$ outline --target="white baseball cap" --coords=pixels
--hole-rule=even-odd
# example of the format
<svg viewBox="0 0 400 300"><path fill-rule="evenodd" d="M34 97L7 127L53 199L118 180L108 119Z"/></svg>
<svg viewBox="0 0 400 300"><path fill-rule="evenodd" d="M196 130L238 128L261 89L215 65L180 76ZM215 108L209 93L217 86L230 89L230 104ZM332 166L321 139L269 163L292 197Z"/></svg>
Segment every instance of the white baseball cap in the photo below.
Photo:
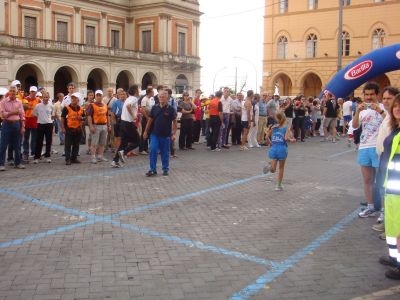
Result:
<svg viewBox="0 0 400 300"><path fill-rule="evenodd" d="M37 92L36 95L38 97L42 97L42 93L41 92Z"/></svg>
<svg viewBox="0 0 400 300"><path fill-rule="evenodd" d="M31 86L29 90L31 92L37 92L38 90L36 86Z"/></svg>
<svg viewBox="0 0 400 300"><path fill-rule="evenodd" d="M15 80L11 82L11 86L16 87L17 85L21 85L21 82L19 80Z"/></svg>
<svg viewBox="0 0 400 300"><path fill-rule="evenodd" d="M71 97L75 97L79 99L80 101L81 99L81 94L78 92L76 92L72 94Z"/></svg>
<svg viewBox="0 0 400 300"><path fill-rule="evenodd" d="M103 95L103 91L101 90L96 90L95 95L99 94Z"/></svg>
<svg viewBox="0 0 400 300"><path fill-rule="evenodd" d="M6 88L0 87L0 96L4 96L8 93L8 89Z"/></svg>

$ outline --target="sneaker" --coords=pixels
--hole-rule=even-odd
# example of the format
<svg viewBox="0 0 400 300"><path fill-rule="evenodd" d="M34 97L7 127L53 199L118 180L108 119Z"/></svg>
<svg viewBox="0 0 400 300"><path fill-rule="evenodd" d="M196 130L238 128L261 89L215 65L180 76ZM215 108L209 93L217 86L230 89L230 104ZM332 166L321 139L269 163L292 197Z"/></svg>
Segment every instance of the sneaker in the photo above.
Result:
<svg viewBox="0 0 400 300"><path fill-rule="evenodd" d="M263 168L263 174L267 174L271 173L271 162L267 162L269 163Z"/></svg>
<svg viewBox="0 0 400 300"><path fill-rule="evenodd" d="M36 159L32 162L35 164L39 164L39 159Z"/></svg>
<svg viewBox="0 0 400 300"><path fill-rule="evenodd" d="M148 171L146 174L147 177L151 177L157 175L157 172L155 171Z"/></svg>
<svg viewBox="0 0 400 300"><path fill-rule="evenodd" d="M91 159L91 163L93 164L97 164L97 157L96 159L95 157Z"/></svg>
<svg viewBox="0 0 400 300"><path fill-rule="evenodd" d="M338 139L334 138L332 139L332 143L337 143L338 141Z"/></svg>
<svg viewBox="0 0 400 300"><path fill-rule="evenodd" d="M389 256L383 256L379 258L379 263L386 266L395 267L397 266L397 260Z"/></svg>
<svg viewBox="0 0 400 300"><path fill-rule="evenodd" d="M376 215L376 210L372 207L366 207L368 208L362 211L358 214L360 218L365 218L372 217Z"/></svg>
<svg viewBox="0 0 400 300"><path fill-rule="evenodd" d="M373 230L379 232L383 232L385 229L384 223L376 223L378 224L374 224L372 227Z"/></svg>
<svg viewBox="0 0 400 300"><path fill-rule="evenodd" d="M384 231L383 233L379 234L379 239L384 240L385 242L386 238L386 235Z"/></svg>
<svg viewBox="0 0 400 300"><path fill-rule="evenodd" d="M216 148L216 149L210 151L215 152L221 152L221 149L220 148Z"/></svg>
<svg viewBox="0 0 400 300"><path fill-rule="evenodd" d="M25 165L20 164L15 167L17 169L26 169Z"/></svg>
<svg viewBox="0 0 400 300"><path fill-rule="evenodd" d="M319 141L321 142L326 142L330 141L326 138L324 138Z"/></svg>
<svg viewBox="0 0 400 300"><path fill-rule="evenodd" d="M384 222L384 212L385 211L381 210L380 214L376 222L379 224Z"/></svg>
<svg viewBox="0 0 400 300"><path fill-rule="evenodd" d="M58 154L58 151L53 149L51 152L53 153L51 154Z"/></svg>
<svg viewBox="0 0 400 300"><path fill-rule="evenodd" d="M14 166L14 160L9 160L8 163L9 166Z"/></svg>
<svg viewBox="0 0 400 300"><path fill-rule="evenodd" d="M82 164L80 163L82 162L77 159L72 159L71 162L73 164Z"/></svg>
<svg viewBox="0 0 400 300"><path fill-rule="evenodd" d="M5 166L0 166L0 171L2 172L6 170Z"/></svg>
<svg viewBox="0 0 400 300"><path fill-rule="evenodd" d="M112 160L111 167L116 168L121 168L122 166L120 163L113 161Z"/></svg>
<svg viewBox="0 0 400 300"><path fill-rule="evenodd" d="M400 267L397 267L393 268L385 272L385 276L390 279L395 280L400 280Z"/></svg>
<svg viewBox="0 0 400 300"><path fill-rule="evenodd" d="M66 165L71 165L71 160L67 160L66 163Z"/></svg>
<svg viewBox="0 0 400 300"><path fill-rule="evenodd" d="M168 171L164 170L162 175L164 176L168 176L169 175Z"/></svg>
<svg viewBox="0 0 400 300"><path fill-rule="evenodd" d="M228 145L223 145L222 148L229 149L231 147Z"/></svg>
<svg viewBox="0 0 400 300"><path fill-rule="evenodd" d="M108 159L104 157L99 157L101 158L97 158L97 162L108 162L109 160Z"/></svg>
<svg viewBox="0 0 400 300"><path fill-rule="evenodd" d="M249 150L249 148L245 146L241 146L240 149L240 151L245 151Z"/></svg>
<svg viewBox="0 0 400 300"><path fill-rule="evenodd" d="M275 187L275 191L283 191L283 186L282 185L278 185Z"/></svg>
<svg viewBox="0 0 400 300"><path fill-rule="evenodd" d="M48 163L51 163L51 159L50 158L46 158L46 160L44 160Z"/></svg>
<svg viewBox="0 0 400 300"><path fill-rule="evenodd" d="M126 163L126 159L124 153L124 151L122 150L117 152L119 153L118 154L120 158L123 163Z"/></svg>
<svg viewBox="0 0 400 300"><path fill-rule="evenodd" d="M140 155L148 155L148 152L144 151L139 152Z"/></svg>

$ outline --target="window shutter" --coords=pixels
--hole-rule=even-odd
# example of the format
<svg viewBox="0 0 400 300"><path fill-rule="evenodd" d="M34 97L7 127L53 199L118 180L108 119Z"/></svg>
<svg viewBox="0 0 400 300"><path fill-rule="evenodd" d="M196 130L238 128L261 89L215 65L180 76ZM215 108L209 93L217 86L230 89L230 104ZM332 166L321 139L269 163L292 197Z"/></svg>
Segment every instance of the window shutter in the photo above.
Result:
<svg viewBox="0 0 400 300"><path fill-rule="evenodd" d="M111 47L115 48L119 48L120 46L120 31L116 30L111 30Z"/></svg>
<svg viewBox="0 0 400 300"><path fill-rule="evenodd" d="M37 37L37 32L36 17L26 16L24 18L24 25L25 37L28 38L32 38L36 39Z"/></svg>
<svg viewBox="0 0 400 300"><path fill-rule="evenodd" d="M91 26L86 26L86 44L89 45L95 45L95 27Z"/></svg>
<svg viewBox="0 0 400 300"><path fill-rule="evenodd" d="M179 42L178 55L183 56L187 55L186 54L186 34L181 32L179 32Z"/></svg>
<svg viewBox="0 0 400 300"><path fill-rule="evenodd" d="M63 42L68 42L68 23L66 22L61 21L57 21L57 40Z"/></svg>
<svg viewBox="0 0 400 300"><path fill-rule="evenodd" d="M149 30L145 30L147 31L142 31L142 51L148 53L152 52L151 51L151 31Z"/></svg>

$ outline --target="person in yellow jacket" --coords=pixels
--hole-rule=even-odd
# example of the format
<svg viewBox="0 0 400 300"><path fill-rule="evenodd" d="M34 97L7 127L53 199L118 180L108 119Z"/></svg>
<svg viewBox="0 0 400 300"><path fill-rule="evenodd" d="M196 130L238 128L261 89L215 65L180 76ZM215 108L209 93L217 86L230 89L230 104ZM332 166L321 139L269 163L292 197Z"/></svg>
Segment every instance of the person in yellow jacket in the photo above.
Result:
<svg viewBox="0 0 400 300"><path fill-rule="evenodd" d="M393 267L385 273L385 277L396 280L400 280L400 94L398 94L392 104L390 109L392 133L384 140L384 150L381 159L387 159L387 169L384 187L385 187L385 195L384 199L385 203L385 225L386 239L389 249L389 257L381 257L379 261L381 264Z"/></svg>

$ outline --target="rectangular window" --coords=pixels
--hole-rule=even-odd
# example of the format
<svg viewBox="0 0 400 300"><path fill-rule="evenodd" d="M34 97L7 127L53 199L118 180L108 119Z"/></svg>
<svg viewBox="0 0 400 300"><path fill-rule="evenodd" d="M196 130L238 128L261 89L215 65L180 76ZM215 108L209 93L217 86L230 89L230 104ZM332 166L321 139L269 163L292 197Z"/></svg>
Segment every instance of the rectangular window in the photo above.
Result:
<svg viewBox="0 0 400 300"><path fill-rule="evenodd" d="M151 45L152 47L151 38L151 30L144 30L146 31L142 31L142 50L143 52L150 53L151 51Z"/></svg>
<svg viewBox="0 0 400 300"><path fill-rule="evenodd" d="M186 54L186 33L179 32L178 43L178 55L181 56L185 56Z"/></svg>
<svg viewBox="0 0 400 300"><path fill-rule="evenodd" d="M24 29L25 37L27 38L31 38L36 39L37 37L37 21L36 17L26 16L24 18Z"/></svg>
<svg viewBox="0 0 400 300"><path fill-rule="evenodd" d="M309 0L308 2L309 10L313 10L318 8L318 0Z"/></svg>
<svg viewBox="0 0 400 300"><path fill-rule="evenodd" d="M86 44L89 45L95 45L95 27L93 26L86 26Z"/></svg>
<svg viewBox="0 0 400 300"><path fill-rule="evenodd" d="M345 6L349 6L351 4L351 0L342 0L342 5Z"/></svg>
<svg viewBox="0 0 400 300"><path fill-rule="evenodd" d="M116 30L111 30L111 47L114 48L119 48L120 46L120 31Z"/></svg>
<svg viewBox="0 0 400 300"><path fill-rule="evenodd" d="M343 50L342 55L345 56L349 56L350 54L350 39L344 39L343 42L343 47L342 52Z"/></svg>
<svg viewBox="0 0 400 300"><path fill-rule="evenodd" d="M288 12L288 0L279 0L279 11L281 14L284 13Z"/></svg>
<svg viewBox="0 0 400 300"><path fill-rule="evenodd" d="M63 21L57 21L57 41L66 42L68 42L68 23Z"/></svg>

